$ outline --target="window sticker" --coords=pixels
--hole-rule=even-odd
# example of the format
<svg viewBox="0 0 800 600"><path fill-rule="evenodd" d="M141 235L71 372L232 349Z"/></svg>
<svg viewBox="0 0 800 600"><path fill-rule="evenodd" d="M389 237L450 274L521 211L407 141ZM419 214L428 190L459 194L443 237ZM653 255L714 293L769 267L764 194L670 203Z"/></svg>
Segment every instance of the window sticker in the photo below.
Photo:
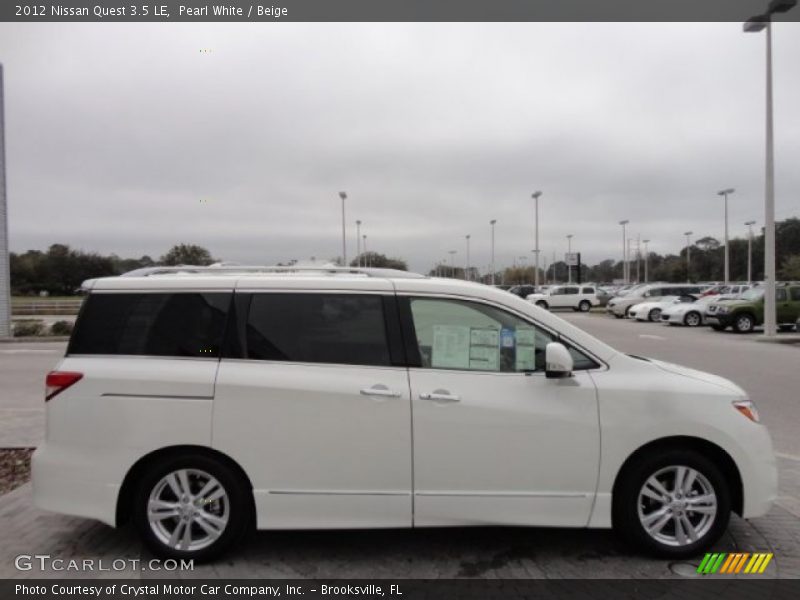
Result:
<svg viewBox="0 0 800 600"><path fill-rule="evenodd" d="M433 325L433 344L431 358L431 367L436 368L445 368L468 369L470 362L470 328L466 326L444 325Z"/></svg>
<svg viewBox="0 0 800 600"><path fill-rule="evenodd" d="M501 331L495 328L472 328L470 336L470 363L469 368L475 370L481 370L498 371L500 367L500 349Z"/></svg>
<svg viewBox="0 0 800 600"><path fill-rule="evenodd" d="M534 328L520 327L516 331L516 341L517 345L516 349L515 362L516 371L534 371L536 367L535 364L535 332Z"/></svg>
<svg viewBox="0 0 800 600"><path fill-rule="evenodd" d="M500 333L501 345L502 348L514 348L515 344L515 334L513 329L507 328L503 328Z"/></svg>

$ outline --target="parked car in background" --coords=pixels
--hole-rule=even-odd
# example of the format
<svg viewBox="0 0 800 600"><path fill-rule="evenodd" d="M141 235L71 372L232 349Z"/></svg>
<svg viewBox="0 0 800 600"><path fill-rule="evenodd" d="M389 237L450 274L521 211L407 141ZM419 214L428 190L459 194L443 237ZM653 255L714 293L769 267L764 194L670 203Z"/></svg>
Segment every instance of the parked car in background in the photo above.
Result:
<svg viewBox="0 0 800 600"><path fill-rule="evenodd" d="M739 333L750 333L758 326L764 325L764 302L765 286L760 286L749 290L736 299L726 300L710 303L706 310L706 320L713 330L722 331L729 327ZM793 284L779 283L776 287L776 322L780 331L788 331L793 329L797 320L800 316L800 284Z"/></svg>
<svg viewBox="0 0 800 600"><path fill-rule="evenodd" d="M521 298L525 299L530 294L536 293L536 288L534 285L524 284L516 285L510 288L508 291L509 292L516 295Z"/></svg>
<svg viewBox="0 0 800 600"><path fill-rule="evenodd" d="M624 296L618 296L610 300L606 307L606 311L617 318L622 318L628 316L629 309L635 305L647 301L656 301L666 296L677 296L700 293L704 286L697 284L678 284L658 283L656 284L645 284L632 289Z"/></svg>
<svg viewBox="0 0 800 600"><path fill-rule="evenodd" d="M713 302L737 298L743 293L753 286L748 285L741 286L731 286L737 292L711 296L700 296L695 302L689 303L678 303L670 306L663 310L661 314L661 322L671 325L681 325L691 327L697 327L703 325L707 325L705 318L705 313L708 305Z"/></svg>
<svg viewBox="0 0 800 600"><path fill-rule="evenodd" d="M710 296L723 296L734 297L751 288L752 284L716 284L710 286L700 294L701 297Z"/></svg>
<svg viewBox="0 0 800 600"><path fill-rule="evenodd" d="M526 299L540 307L548 309L557 308L571 308L576 311L587 312L594 306L599 306L599 301L596 292L596 288L592 286L580 285L567 285L563 286L555 286L551 288L545 293L530 294Z"/></svg>
<svg viewBox="0 0 800 600"><path fill-rule="evenodd" d="M596 293L598 301L600 307L605 307L612 298L616 295L615 290L609 288L597 287L596 289Z"/></svg>
<svg viewBox="0 0 800 600"><path fill-rule="evenodd" d="M639 303L631 307L628 312L630 317L638 321L645 321L656 322L660 321L662 311L676 304L685 303L692 303L698 300L696 296L686 294L679 296L665 296L658 300Z"/></svg>

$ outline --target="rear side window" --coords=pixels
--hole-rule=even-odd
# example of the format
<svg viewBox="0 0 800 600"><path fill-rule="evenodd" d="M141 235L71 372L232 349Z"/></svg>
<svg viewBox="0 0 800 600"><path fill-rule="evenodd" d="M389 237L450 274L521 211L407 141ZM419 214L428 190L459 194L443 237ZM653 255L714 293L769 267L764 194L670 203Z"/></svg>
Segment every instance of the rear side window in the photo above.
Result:
<svg viewBox="0 0 800 600"><path fill-rule="evenodd" d="M246 325L245 342L245 358L259 360L363 365L372 366L390 366L391 362L382 298L378 295L332 294L281 294L253 293Z"/></svg>
<svg viewBox="0 0 800 600"><path fill-rule="evenodd" d="M591 287L586 287L585 289L584 287L582 293L585 294L595 294L595 289Z"/></svg>
<svg viewBox="0 0 800 600"><path fill-rule="evenodd" d="M792 287L794 288L790 288L790 295L792 300L795 301L800 301L800 287Z"/></svg>
<svg viewBox="0 0 800 600"><path fill-rule="evenodd" d="M138 355L184 357L219 357L221 345L232 293L96 293L89 296L84 304L68 349L69 354Z"/></svg>

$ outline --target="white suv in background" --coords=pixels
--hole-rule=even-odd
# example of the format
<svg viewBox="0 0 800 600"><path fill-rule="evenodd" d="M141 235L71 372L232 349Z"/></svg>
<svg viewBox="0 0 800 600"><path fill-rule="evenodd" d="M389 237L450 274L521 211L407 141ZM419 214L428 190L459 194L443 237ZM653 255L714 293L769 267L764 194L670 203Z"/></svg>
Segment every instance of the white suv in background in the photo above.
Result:
<svg viewBox="0 0 800 600"><path fill-rule="evenodd" d="M529 294L526 298L529 302L533 303L542 308L548 309L557 308L571 308L576 311L588 312L592 307L601 305L597 295L597 289L593 286L579 285L575 285L564 285L551 287L542 293Z"/></svg>
<svg viewBox="0 0 800 600"><path fill-rule="evenodd" d="M46 439L33 456L33 499L40 508L99 520L113 527L131 519L147 545L158 555L206 561L231 547L251 529L335 529L493 525L615 528L638 548L670 558L694 556L715 542L726 529L731 510L747 518L765 515L777 493L777 470L769 435L744 391L726 379L667 363L623 354L554 315L508 293L481 284L380 270L244 267L145 268L128 276L92 279L65 356L46 380Z"/></svg>

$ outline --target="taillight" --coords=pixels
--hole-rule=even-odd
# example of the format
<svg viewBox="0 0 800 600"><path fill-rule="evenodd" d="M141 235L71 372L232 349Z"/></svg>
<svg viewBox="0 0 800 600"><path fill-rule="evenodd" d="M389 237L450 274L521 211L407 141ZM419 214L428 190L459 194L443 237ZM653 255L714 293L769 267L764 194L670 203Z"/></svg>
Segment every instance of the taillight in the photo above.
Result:
<svg viewBox="0 0 800 600"><path fill-rule="evenodd" d="M56 395L74 384L82 378L83 374L78 372L56 371L50 371L46 377L46 386L45 401L48 401Z"/></svg>

